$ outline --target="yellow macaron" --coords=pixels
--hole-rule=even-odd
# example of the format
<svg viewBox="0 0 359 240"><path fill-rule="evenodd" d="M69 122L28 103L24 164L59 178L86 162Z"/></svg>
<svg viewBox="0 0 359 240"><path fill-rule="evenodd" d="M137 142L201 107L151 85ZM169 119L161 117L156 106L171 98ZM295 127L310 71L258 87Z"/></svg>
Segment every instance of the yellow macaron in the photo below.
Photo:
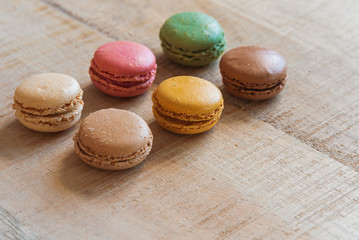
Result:
<svg viewBox="0 0 359 240"><path fill-rule="evenodd" d="M195 134L204 132L210 129L216 124L220 117L224 106L223 98L221 92L215 85L208 81L201 78L190 76L177 76L163 81L154 92L152 97L153 105L153 113L160 126L171 132L182 134Z"/></svg>

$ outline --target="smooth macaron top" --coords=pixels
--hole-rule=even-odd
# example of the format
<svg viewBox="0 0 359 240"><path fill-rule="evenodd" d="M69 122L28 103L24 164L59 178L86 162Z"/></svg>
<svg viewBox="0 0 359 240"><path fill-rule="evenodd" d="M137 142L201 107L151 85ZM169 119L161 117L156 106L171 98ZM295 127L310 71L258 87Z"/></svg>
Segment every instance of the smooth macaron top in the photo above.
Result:
<svg viewBox="0 0 359 240"><path fill-rule="evenodd" d="M283 56L276 51L256 46L247 46L243 47L239 47L232 49L224 54L220 62L220 70L226 77L234 79L245 85L250 87L254 86L266 88L283 81L286 76L286 62Z"/></svg>
<svg viewBox="0 0 359 240"><path fill-rule="evenodd" d="M131 155L145 147L150 140L151 136L151 132L146 122L141 117L134 113L124 110L109 108L111 109L103 109L92 113L82 121L78 134L79 141L85 146L97 154L108 156L120 156Z"/></svg>
<svg viewBox="0 0 359 240"><path fill-rule="evenodd" d="M122 76L125 75L127 76L145 74L154 69L156 64L156 59L153 53L150 49L143 45L135 42L125 41L113 41L115 42L110 42L98 48L95 52L93 60L98 67L103 71L108 73Z"/></svg>
<svg viewBox="0 0 359 240"><path fill-rule="evenodd" d="M56 73L44 73L42 74L38 74L26 79L16 88L14 98L16 102L20 103L23 107L27 107L39 109L54 108L69 103L79 95L82 90L81 89L78 82L70 76L64 74Z"/></svg>
<svg viewBox="0 0 359 240"><path fill-rule="evenodd" d="M223 104L223 100L221 92L215 85L208 81L201 78L190 76L177 76L166 80L161 83L156 90L154 97L159 105L169 111L173 111L173 112L193 115L210 113L220 108Z"/></svg>
<svg viewBox="0 0 359 240"><path fill-rule="evenodd" d="M178 48L182 48L186 50L203 50L211 47L222 40L224 37L224 33L221 27L217 21L212 17L202 13L198 12L182 12L174 15L168 19L166 21L163 25L160 30L160 36L161 40Z"/></svg>

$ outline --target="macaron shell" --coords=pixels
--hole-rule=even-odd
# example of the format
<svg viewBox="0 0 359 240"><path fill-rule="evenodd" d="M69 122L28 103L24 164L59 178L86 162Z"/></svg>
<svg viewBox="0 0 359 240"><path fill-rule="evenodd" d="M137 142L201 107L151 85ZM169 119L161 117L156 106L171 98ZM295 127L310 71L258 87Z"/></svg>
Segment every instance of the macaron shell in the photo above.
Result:
<svg viewBox="0 0 359 240"><path fill-rule="evenodd" d="M45 73L43 74L35 75L25 80L16 88L15 93L14 100L20 103L25 107L37 108L38 109L55 108L62 105L69 103L79 95L82 90L81 89L77 81L73 78L67 75L58 73Z"/></svg>
<svg viewBox="0 0 359 240"><path fill-rule="evenodd" d="M96 65L104 71L116 75L125 76L138 75L145 74L150 71L155 67L156 61L155 57L153 53L150 49L143 45L135 42L123 41L113 41L115 42L110 42L100 47L96 50L93 58Z"/></svg>
<svg viewBox="0 0 359 240"><path fill-rule="evenodd" d="M166 21L161 28L160 32L160 36L161 40L166 42L177 47L178 48L182 48L188 50L203 50L211 47L222 40L224 38L224 34L222 29L218 22L212 17L202 13L198 12L182 12L174 15L168 19Z"/></svg>
<svg viewBox="0 0 359 240"><path fill-rule="evenodd" d="M78 136L81 143L95 153L100 155L113 156L117 156L130 155L145 147L148 142L151 135L151 132L146 122L142 118L135 114L128 111L116 109L103 109L93 113L84 119L79 130Z"/></svg>
<svg viewBox="0 0 359 240"><path fill-rule="evenodd" d="M194 115L210 113L220 108L223 104L223 100L221 92L215 85L210 82L200 78L189 76L178 76L166 80L159 85L154 94L154 96L157 100L159 105L168 110L173 112Z"/></svg>
<svg viewBox="0 0 359 240"><path fill-rule="evenodd" d="M221 59L220 64L220 68L222 75L226 76L226 78L235 80L237 85L247 88L262 89L270 88L282 82L286 77L286 62L283 56L275 51L257 46L247 46L245 47L241 47L235 48L225 53Z"/></svg>

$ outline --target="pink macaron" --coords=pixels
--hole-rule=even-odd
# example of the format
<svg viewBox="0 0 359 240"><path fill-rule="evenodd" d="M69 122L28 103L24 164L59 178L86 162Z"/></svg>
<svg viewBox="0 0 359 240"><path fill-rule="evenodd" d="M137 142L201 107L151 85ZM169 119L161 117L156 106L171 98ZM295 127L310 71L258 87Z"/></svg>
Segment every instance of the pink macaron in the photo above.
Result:
<svg viewBox="0 0 359 240"><path fill-rule="evenodd" d="M92 83L100 90L109 95L119 97L130 97L142 94L150 88L155 78L157 66L155 57L152 51L144 45L135 42L125 41L113 41L115 42L110 42L98 48L95 52L89 71Z"/></svg>

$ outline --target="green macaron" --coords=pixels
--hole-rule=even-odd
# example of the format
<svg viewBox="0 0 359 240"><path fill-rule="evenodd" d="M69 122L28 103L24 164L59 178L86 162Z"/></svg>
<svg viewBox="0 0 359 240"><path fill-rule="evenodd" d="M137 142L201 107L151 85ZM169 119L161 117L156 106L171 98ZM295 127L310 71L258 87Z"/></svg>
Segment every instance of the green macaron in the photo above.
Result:
<svg viewBox="0 0 359 240"><path fill-rule="evenodd" d="M166 55L173 61L186 66L204 66L216 60L224 51L226 47L226 43L223 30L217 21L210 16L199 12L181 12L183 13L178 13L166 20L160 30L160 35L161 45Z"/></svg>

